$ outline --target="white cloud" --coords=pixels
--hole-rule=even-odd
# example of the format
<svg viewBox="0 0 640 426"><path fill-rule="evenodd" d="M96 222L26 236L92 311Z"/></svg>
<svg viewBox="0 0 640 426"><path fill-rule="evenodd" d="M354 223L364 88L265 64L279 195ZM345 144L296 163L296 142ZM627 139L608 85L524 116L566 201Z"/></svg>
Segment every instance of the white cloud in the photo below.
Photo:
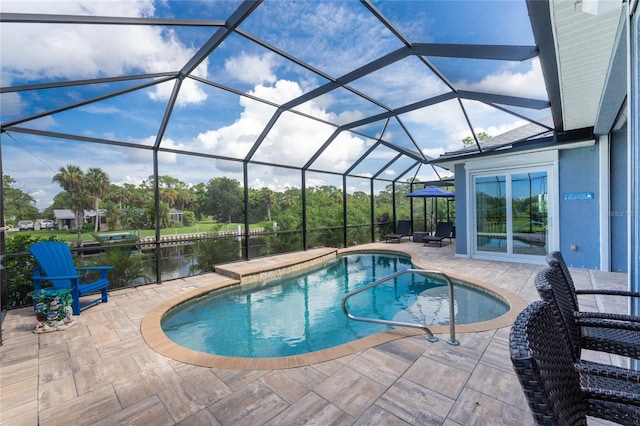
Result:
<svg viewBox="0 0 640 426"><path fill-rule="evenodd" d="M293 81L285 80L280 80L276 81L275 85L270 86L262 85L256 85L253 91L249 92L249 94L259 98L267 100L277 104L282 104L294 98L301 96L303 92L298 83ZM319 108L313 103L305 103L298 108L301 112L312 113Z"/></svg>
<svg viewBox="0 0 640 426"><path fill-rule="evenodd" d="M267 83L272 83L276 82L276 76L272 71L276 58L275 54L271 53L267 53L261 56L249 55L243 52L239 55L228 59L225 63L225 70L235 78L243 82L255 85Z"/></svg>
<svg viewBox="0 0 640 426"><path fill-rule="evenodd" d="M44 189L40 188L36 190L29 193L29 194L35 201L36 205L44 204L49 205L53 203L51 201L47 202L47 200L43 200L43 198L47 197L47 191Z"/></svg>
<svg viewBox="0 0 640 426"><path fill-rule="evenodd" d="M289 181L282 182L276 177L274 177L268 182L259 178L254 179L249 185L252 188L256 189L260 189L265 187L275 192L283 192L290 188L298 188L300 185L292 185Z"/></svg>
<svg viewBox="0 0 640 426"><path fill-rule="evenodd" d="M69 25L15 24L18 31L4 31L0 46L2 50L2 85L20 78L35 80L53 79L64 80L144 72L179 71L195 52L176 32L158 27ZM397 40L380 26L371 25L369 15L351 12L347 5L325 2L300 2L294 6L303 10L305 19L296 20L292 34L300 32L303 37L284 37L275 44L335 76L361 65L397 44ZM281 164L303 165L333 132L334 127L291 113L284 113L261 146L254 159ZM407 58L390 67L353 82L356 88L395 107L441 93L443 84L415 58ZM243 110L233 123L214 129L200 131L194 142L207 153L243 159L276 111L272 106L241 97L239 103ZM461 140L469 134L469 128L456 100L403 115L402 119L411 129L425 154L435 158L447 148L462 148ZM223 63L226 72L239 81L254 85L251 94L281 104L302 95L307 83L279 79L275 70L286 62L273 53L258 55L243 52ZM154 16L154 1L2 1L3 12L24 12L112 16ZM534 60L529 70L521 70L508 65L495 74L473 83L459 82L453 85L470 90L503 93L539 98L546 97L539 61ZM342 132L312 167L342 172L366 149L371 141ZM346 123L363 118L364 114L357 109L335 112L334 94L330 93L299 106L297 110L327 121ZM479 104L472 122L476 130L496 135L522 124L520 120L503 116L496 120L492 108ZM108 165L130 174L120 179L139 185L142 165L150 165L151 151L131 149L122 154L121 166ZM254 187L267 186L275 190L284 189L299 178L299 172L290 172L294 177L283 177L288 170L273 168L273 174L262 176L254 181ZM178 106L204 102L208 97L195 81L184 79L177 102ZM18 95L8 93L1 96L3 112L18 111L25 105ZM167 100L176 84L172 80L148 91L153 100ZM217 161L215 171L208 169L201 176L230 171L236 175L242 169L239 162ZM284 14L291 5L277 2L266 2L260 7ZM29 124L33 127L50 128L57 124L50 116ZM177 154L159 153L162 164L177 164ZM162 147L184 149L185 145L177 140L164 139ZM83 108L92 113L117 113L94 104ZM207 75L208 64L206 60L193 72L203 77ZM150 145L155 141L155 135L134 143ZM367 43L352 43L355 34ZM385 140L393 140L393 134L386 133ZM318 179L316 185L323 185L325 181ZM394 139L403 140L399 132ZM282 180L278 181L274 174L280 174ZM14 24L3 24L9 30Z"/></svg>
<svg viewBox="0 0 640 426"><path fill-rule="evenodd" d="M58 124L52 116L45 116L43 117L29 121L29 128L37 129L42 130L47 130L58 126Z"/></svg>
<svg viewBox="0 0 640 426"><path fill-rule="evenodd" d="M408 122L425 127L425 134L431 134L431 144L427 141L422 143L424 153L428 155L435 154L440 150L452 151L463 148L461 140L470 135L469 127L457 101L451 100L425 109L414 111L405 115ZM488 76L476 83L469 83L462 81L453 83L455 87L474 91L500 94L538 99L546 99L545 87L538 58L531 61L531 68L527 71L513 71L514 65L507 65L496 73ZM485 132L492 136L499 135L527 123L514 116L510 116L480 102L462 100L476 133ZM441 137L432 137L439 133Z"/></svg>
<svg viewBox="0 0 640 426"><path fill-rule="evenodd" d="M139 163L148 165L151 158L151 154L149 150L136 149L126 150L127 156L127 161L131 163ZM177 154L175 153L159 151L158 156L158 162L165 164L173 164L177 162ZM172 139L164 138L159 146L162 148L184 150L184 144L180 143L175 143ZM141 140L133 141L142 145L153 146L157 136L150 136Z"/></svg>
<svg viewBox="0 0 640 426"><path fill-rule="evenodd" d="M529 123L527 121L514 118L514 121L497 125L490 125L486 127L475 127L474 131L477 135L483 132L488 134L489 136L494 137ZM465 138L471 136L470 132L468 128L464 131L459 132L454 135L455 143L447 147L448 150L452 150L461 149L462 147L461 141Z"/></svg>
<svg viewBox="0 0 640 426"><path fill-rule="evenodd" d="M21 96L17 93L5 93L0 96L0 110L2 110L2 115L8 117L12 117L18 115L26 105Z"/></svg>
<svg viewBox="0 0 640 426"><path fill-rule="evenodd" d="M522 126L529 123L524 120L517 120L511 123L505 123L498 126L490 126L485 130L478 130L480 131L484 131L491 136L496 136L507 132L514 129Z"/></svg>
<svg viewBox="0 0 640 426"><path fill-rule="evenodd" d="M260 189L264 187L270 188L270 185L269 185L264 181L262 179L256 178L249 185L251 188Z"/></svg>
<svg viewBox="0 0 640 426"><path fill-rule="evenodd" d="M395 63L353 82L352 85L376 99L381 100L386 104L393 107L403 106L441 94L449 90L443 82L432 73L415 57L409 57Z"/></svg>
<svg viewBox="0 0 640 426"><path fill-rule="evenodd" d="M539 59L535 57L531 62L531 68L526 72L514 71L512 68L517 65L507 65L498 72L487 76L477 83L468 83L464 81L457 83L456 87L468 90L500 94L538 99L547 99L547 94L545 88L544 80Z"/></svg>
<svg viewBox="0 0 640 426"><path fill-rule="evenodd" d="M150 26L68 25L51 24L20 24L19 31L4 31L1 43L2 52L3 72L11 75L13 80L63 79L67 80L84 79L144 72L150 73L180 70L196 51L181 42L174 31ZM2 1L3 12L19 12L136 17L152 16L155 7L152 1L97 1L93 2L79 1L47 1L43 2L29 1ZM207 96L193 81L185 80L177 105L202 102ZM173 85L160 85L150 92L150 97L155 100L167 100ZM193 73L205 77L207 69L206 61ZM13 24L6 24L8 30Z"/></svg>
<svg viewBox="0 0 640 426"><path fill-rule="evenodd" d="M267 136L256 153L255 158L263 161L284 164L303 165L331 135L336 128L292 113L284 113ZM274 113L274 107L242 97L240 103L244 110L236 121L231 125L200 133L196 138L200 146L219 155L242 159L249 151ZM347 166L349 160L362 153L365 145L363 140L342 132L313 166L342 172ZM273 86L257 85L251 93L256 96L280 104L301 95L302 91L297 83L279 79ZM299 111L321 119L328 120L335 118L333 114L321 109L312 101L304 104L297 108Z"/></svg>
<svg viewBox="0 0 640 426"><path fill-rule="evenodd" d="M338 124L342 124L351 123L365 118L364 112L359 111L355 111L345 110L336 115L335 122Z"/></svg>
<svg viewBox="0 0 640 426"><path fill-rule="evenodd" d="M437 148L423 149L422 151L424 155L425 155L431 158L436 158L443 154L445 151L441 146ZM458 148L462 148L462 147L461 143L459 147L458 145Z"/></svg>
<svg viewBox="0 0 640 426"><path fill-rule="evenodd" d="M306 185L308 188L319 187L326 185L326 181L322 179L316 178L311 178L306 180Z"/></svg>
<svg viewBox="0 0 640 426"><path fill-rule="evenodd" d="M159 163L164 163L171 164L177 162L177 154L173 153L164 152L160 151L158 157ZM160 146L161 148L181 150L184 150L184 143L177 143L171 139L166 138L162 140Z"/></svg>
<svg viewBox="0 0 640 426"><path fill-rule="evenodd" d="M130 184L135 186L139 186L142 182L146 180L146 176L145 178L136 176L125 175L122 179L116 182L112 182L115 184L121 186L125 184Z"/></svg>
<svg viewBox="0 0 640 426"><path fill-rule="evenodd" d="M461 133L469 132L467 123L457 100L451 100L423 109L413 111L403 116L407 123L413 123L425 127L424 134L429 135L429 141L431 142L428 147L421 143L423 149L430 149L440 146L444 146L453 141L460 142L461 139L456 136ZM440 134L442 137L434 137L435 134ZM419 137L422 135L418 134L413 136Z"/></svg>
<svg viewBox="0 0 640 426"><path fill-rule="evenodd" d="M311 65L323 70L332 76L337 77L367 63L379 56L391 51L399 46L398 39L371 14L363 13L360 5L355 2L315 1L290 2L276 1L267 1L260 6L263 17L263 25L268 29L267 33L276 34L278 39L266 40L299 58L305 58ZM363 42L353 42L354 38ZM296 34L291 38L289 34Z"/></svg>
<svg viewBox="0 0 640 426"><path fill-rule="evenodd" d="M124 16L128 17L145 16L152 16L155 10L154 4L153 0L88 1L75 1L69 0L65 1L35 0L26 1L20 0L1 0L3 12L24 13L60 14L83 15Z"/></svg>
<svg viewBox="0 0 640 426"><path fill-rule="evenodd" d="M325 169L343 173L365 150L365 143L362 139L354 137L347 133L342 132L338 136L313 165L314 168Z"/></svg>
<svg viewBox="0 0 640 426"><path fill-rule="evenodd" d="M88 113L97 114L121 114L125 111L117 107L113 106L109 106L97 103L89 104L78 109Z"/></svg>

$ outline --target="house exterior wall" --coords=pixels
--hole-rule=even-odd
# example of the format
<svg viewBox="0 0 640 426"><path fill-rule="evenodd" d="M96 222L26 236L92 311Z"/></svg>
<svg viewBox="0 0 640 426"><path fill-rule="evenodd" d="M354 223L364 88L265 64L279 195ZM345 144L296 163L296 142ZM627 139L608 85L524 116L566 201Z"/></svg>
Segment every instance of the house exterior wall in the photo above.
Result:
<svg viewBox="0 0 640 426"><path fill-rule="evenodd" d="M456 255L468 256L467 247L467 215L463 212L466 212L468 204L466 199L467 189L466 175L465 171L464 164L457 164L455 167L455 187L456 195L455 199L456 221Z"/></svg>
<svg viewBox="0 0 640 426"><path fill-rule="evenodd" d="M559 184L560 250L569 266L596 269L600 268L599 254L600 234L598 226L599 220L599 184L598 165L599 155L597 146L560 150L559 161ZM580 199L574 194L593 193L593 199ZM571 250L574 245L576 250Z"/></svg>
<svg viewBox="0 0 640 426"><path fill-rule="evenodd" d="M610 207L609 211L610 229L611 238L610 243L610 267L612 272L627 272L628 266L628 234L627 230L628 226L628 215L630 210L627 205L627 190L628 186L627 171L627 130L626 126L619 131L615 131L611 135L610 154Z"/></svg>
<svg viewBox="0 0 640 426"><path fill-rule="evenodd" d="M601 203L599 167L600 157L598 145L585 146L569 149L558 150L558 191L555 199L558 203L559 217L559 247L569 266L597 269L602 267L600 255L601 231L597 225L602 214L609 214L611 239L610 254L610 267L613 272L628 272L628 226L629 214L634 215L628 205L628 188L627 165L628 160L627 129L623 128L611 134L610 150L609 205L602 208ZM470 256L467 231L472 224L467 223L468 217L465 213L471 205L467 199L469 182L466 181L465 164L455 164L456 209L458 213L456 219L456 256ZM581 199L575 195L593 193L593 199Z"/></svg>
<svg viewBox="0 0 640 426"><path fill-rule="evenodd" d="M640 180L639 176L640 170L640 78L640 0L628 1L630 25L629 61L630 67L628 76L629 80L629 130L628 134L630 147L630 159L631 179L630 210L634 211L629 216L630 248L629 257L630 261L629 270L629 285L632 290L640 291L640 214L638 210L640 205ZM635 298L630 307L630 314L640 315L640 298ZM640 361L636 361L635 367L640 369Z"/></svg>
<svg viewBox="0 0 640 426"><path fill-rule="evenodd" d="M554 198L558 206L559 226L554 227L559 231L559 247L550 249L559 249L563 254L569 266L600 269L600 231L598 226L601 209L599 187L599 149L597 145L558 150L558 189ZM466 181L465 164L455 164L456 211L460 212L456 216L456 255L463 256L472 255L468 251L468 229L471 224L467 223L467 215L463 214L471 205L467 199L469 181ZM613 208L626 210L626 167L627 155L625 146L626 134L622 131L615 135L611 150L611 186L618 188L611 191ZM615 255L620 257L614 265L621 270L626 267L626 218L619 219L612 228L621 233L622 237L612 239ZM593 192L593 199L581 199L575 195ZM576 250L572 250L572 246L576 246Z"/></svg>

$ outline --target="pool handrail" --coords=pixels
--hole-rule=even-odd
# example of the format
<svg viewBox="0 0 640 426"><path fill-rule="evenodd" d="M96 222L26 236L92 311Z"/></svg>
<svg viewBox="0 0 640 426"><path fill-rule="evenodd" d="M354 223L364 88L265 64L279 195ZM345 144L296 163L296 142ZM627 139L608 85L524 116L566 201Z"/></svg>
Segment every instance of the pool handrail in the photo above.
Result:
<svg viewBox="0 0 640 426"><path fill-rule="evenodd" d="M426 340L432 342L439 341L425 324L409 323L374 318L370 318L355 316L349 313L346 306L347 300L351 297L367 290L375 286L382 284L399 276L407 274L432 275L438 275L446 280L449 290L450 331L450 339L446 342L451 345L459 345L459 341L455 337L455 322L454 299L454 290L452 281L445 273L436 270L414 269L408 269L396 272L388 276L362 287L349 292L342 300L342 310L349 319L357 321L368 322L388 325L393 326L417 328L424 330L427 335Z"/></svg>

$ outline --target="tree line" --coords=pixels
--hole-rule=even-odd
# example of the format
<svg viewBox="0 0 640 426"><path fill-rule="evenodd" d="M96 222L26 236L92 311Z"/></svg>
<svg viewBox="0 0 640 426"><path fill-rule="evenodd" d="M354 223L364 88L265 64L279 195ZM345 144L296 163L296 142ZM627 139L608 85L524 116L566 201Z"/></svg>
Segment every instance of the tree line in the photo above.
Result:
<svg viewBox="0 0 640 426"><path fill-rule="evenodd" d="M111 182L107 173L99 168L89 168L85 173L79 166L69 165L61 168L52 178L62 189L54 198L52 204L40 213L37 209L33 198L15 187L15 180L8 175L3 176L5 218L17 220L44 218L54 219L53 209L71 209L76 216L76 223L81 225L84 210L104 211L108 229L153 229L155 225L154 177L150 176L138 185L129 184L117 185ZM198 221L213 220L219 223L244 223L244 192L240 181L224 177L217 177L192 185L170 176L158 176L160 228L183 225L171 222L170 210L175 209L183 211L184 225L191 225ZM374 222L385 223L393 219L393 187L390 183L374 197L372 206L371 195L362 191L347 193L347 224L344 223L343 208L343 189L330 185L310 187L305 191L307 228L341 227L345 225L359 225L370 224L373 210ZM302 189L291 186L280 192L264 187L259 189L248 188L248 223L253 224L263 224L270 229L274 221L278 230L302 229ZM411 219L410 200L403 195L411 191L410 181L396 184L396 219ZM92 231L97 231L97 220Z"/></svg>

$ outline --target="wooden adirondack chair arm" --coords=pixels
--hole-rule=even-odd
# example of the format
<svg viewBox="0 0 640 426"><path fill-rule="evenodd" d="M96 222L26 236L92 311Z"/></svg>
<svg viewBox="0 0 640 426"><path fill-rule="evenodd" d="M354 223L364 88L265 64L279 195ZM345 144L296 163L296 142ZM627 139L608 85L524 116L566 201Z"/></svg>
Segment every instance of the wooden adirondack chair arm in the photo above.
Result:
<svg viewBox="0 0 640 426"><path fill-rule="evenodd" d="M113 266L93 266L89 267L84 267L76 268L77 271L99 271L101 279L106 280L107 278L107 272L115 267Z"/></svg>

